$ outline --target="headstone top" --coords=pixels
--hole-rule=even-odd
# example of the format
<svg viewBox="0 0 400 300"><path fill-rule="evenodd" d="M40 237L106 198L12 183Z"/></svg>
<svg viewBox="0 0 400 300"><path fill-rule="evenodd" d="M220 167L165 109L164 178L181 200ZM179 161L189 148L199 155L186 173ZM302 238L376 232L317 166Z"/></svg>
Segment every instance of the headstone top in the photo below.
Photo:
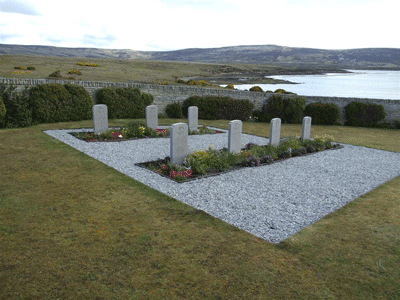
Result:
<svg viewBox="0 0 400 300"><path fill-rule="evenodd" d="M310 138L311 130L311 124L312 118L308 116L307 116L303 118L302 123L302 131L301 140L303 141Z"/></svg>
<svg viewBox="0 0 400 300"><path fill-rule="evenodd" d="M228 151L232 153L236 153L240 152L241 148L242 123L240 120L234 120L229 122L228 137Z"/></svg>
<svg viewBox="0 0 400 300"><path fill-rule="evenodd" d="M103 104L97 104L99 105L94 105L92 109L93 119L94 134L99 134L103 133L108 130L108 117L107 106Z"/></svg>
<svg viewBox="0 0 400 300"><path fill-rule="evenodd" d="M279 118L275 118L271 120L270 125L270 129L269 144L273 146L278 146L280 141L281 122L281 119Z"/></svg>
<svg viewBox="0 0 400 300"><path fill-rule="evenodd" d="M188 125L184 123L176 123L171 126L170 131L170 162L173 164L182 164L186 155L188 154Z"/></svg>
<svg viewBox="0 0 400 300"><path fill-rule="evenodd" d="M198 107L194 106L192 106L188 108L188 124L190 131L192 131L197 130L198 126Z"/></svg>
<svg viewBox="0 0 400 300"><path fill-rule="evenodd" d="M155 105L149 105L151 106L147 106L145 111L146 113L146 126L150 128L155 129L158 127L158 107Z"/></svg>

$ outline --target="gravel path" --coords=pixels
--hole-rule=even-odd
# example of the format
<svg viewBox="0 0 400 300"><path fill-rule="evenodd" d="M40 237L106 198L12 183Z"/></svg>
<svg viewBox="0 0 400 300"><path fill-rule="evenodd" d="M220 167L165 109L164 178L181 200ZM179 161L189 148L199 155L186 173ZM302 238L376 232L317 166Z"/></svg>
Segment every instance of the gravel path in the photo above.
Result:
<svg viewBox="0 0 400 300"><path fill-rule="evenodd" d="M67 132L92 131L93 128L73 130L48 130L43 132L96 159L130 177L145 184L150 187L248 232L273 243L278 243L325 216L382 184L400 175L400 153L386 151L350 145L338 150L319 152L308 156L292 158L275 164L252 168L245 168L217 176L205 178L183 183L177 183L148 170L134 165L136 163L150 161L169 156L170 142L169 138L143 139L122 142L102 143L87 143L72 136ZM205 149L210 145L215 149L226 147L228 139L226 130L217 129L226 132L221 134L194 136L188 136L189 151ZM242 146L249 142L265 146L269 139L242 133Z"/></svg>

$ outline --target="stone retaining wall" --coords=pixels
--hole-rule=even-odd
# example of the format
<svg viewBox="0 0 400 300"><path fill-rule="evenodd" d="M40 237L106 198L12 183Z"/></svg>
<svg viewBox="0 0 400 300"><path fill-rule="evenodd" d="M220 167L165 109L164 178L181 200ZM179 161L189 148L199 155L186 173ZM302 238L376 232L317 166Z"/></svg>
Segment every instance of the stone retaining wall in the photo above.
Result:
<svg viewBox="0 0 400 300"><path fill-rule="evenodd" d="M0 78L0 84L13 85L17 86L17 91L23 90L25 86L29 87L41 84L52 83L57 83L64 84L68 83L82 86L88 91L92 98L95 105L95 95L96 91L104 87L135 87L140 88L141 92L148 93L153 95L159 112L165 113L166 105L175 101L181 103L191 96L205 96L209 95L218 96L226 96L235 99L247 99L254 103L255 109L260 109L264 103L272 94L257 92L224 89L201 87L186 86L164 85L147 84L137 83L120 83L108 82L61 80L37 79L28 79ZM369 99L365 98L322 97L318 96L304 96L298 95L306 99L306 104L319 102L337 104L341 113L340 122L344 124L344 107L348 104L354 101L369 103L379 104L383 105L387 115L385 121L388 122L395 120L400 120L400 100ZM281 95L284 97L293 97L293 95Z"/></svg>

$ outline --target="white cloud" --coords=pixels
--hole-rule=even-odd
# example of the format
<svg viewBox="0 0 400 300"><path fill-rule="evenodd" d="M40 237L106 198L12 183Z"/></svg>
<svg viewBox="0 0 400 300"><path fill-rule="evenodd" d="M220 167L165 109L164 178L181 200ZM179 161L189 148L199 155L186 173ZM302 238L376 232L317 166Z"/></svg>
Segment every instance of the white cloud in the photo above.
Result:
<svg viewBox="0 0 400 300"><path fill-rule="evenodd" d="M39 14L37 10L35 9L35 5L32 3L25 3L21 1L15 0L1 0L0 3L0 12L11 13L21 14L26 15L37 15Z"/></svg>
<svg viewBox="0 0 400 300"><path fill-rule="evenodd" d="M393 37L393 32L397 30L396 6L394 0L341 0L335 1L299 0L274 1L244 0L149 0L137 2L127 2L123 0L114 0L110 5L84 0L71 0L50 6L48 0L26 0L18 14L3 8L5 3L15 8L19 1L15 0L0 0L0 43L17 44L38 44L71 47L94 47L141 50L170 50L174 49L220 47L227 46L272 44L296 47L308 47L334 49L369 47L400 47L399 40Z"/></svg>

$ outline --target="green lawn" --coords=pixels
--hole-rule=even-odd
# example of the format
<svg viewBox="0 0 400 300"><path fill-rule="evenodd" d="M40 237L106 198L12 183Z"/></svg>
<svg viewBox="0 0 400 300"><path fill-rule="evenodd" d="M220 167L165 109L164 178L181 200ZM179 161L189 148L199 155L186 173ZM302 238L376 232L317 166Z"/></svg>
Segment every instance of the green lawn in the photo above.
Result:
<svg viewBox="0 0 400 300"><path fill-rule="evenodd" d="M45 134L41 130L92 127L92 120L69 123L43 124L27 128L0 130L0 299L400 299L400 177L395 178L308 227L278 245L272 244L164 195ZM393 130L313 125L311 135L332 135L336 142L400 152L400 130ZM268 136L270 124L243 122L243 133ZM283 125L281 136L300 135L301 125ZM199 120L200 124L227 129L229 121L207 121ZM131 120L110 120L109 126L122 126ZM159 125L169 125L183 120L159 119Z"/></svg>

